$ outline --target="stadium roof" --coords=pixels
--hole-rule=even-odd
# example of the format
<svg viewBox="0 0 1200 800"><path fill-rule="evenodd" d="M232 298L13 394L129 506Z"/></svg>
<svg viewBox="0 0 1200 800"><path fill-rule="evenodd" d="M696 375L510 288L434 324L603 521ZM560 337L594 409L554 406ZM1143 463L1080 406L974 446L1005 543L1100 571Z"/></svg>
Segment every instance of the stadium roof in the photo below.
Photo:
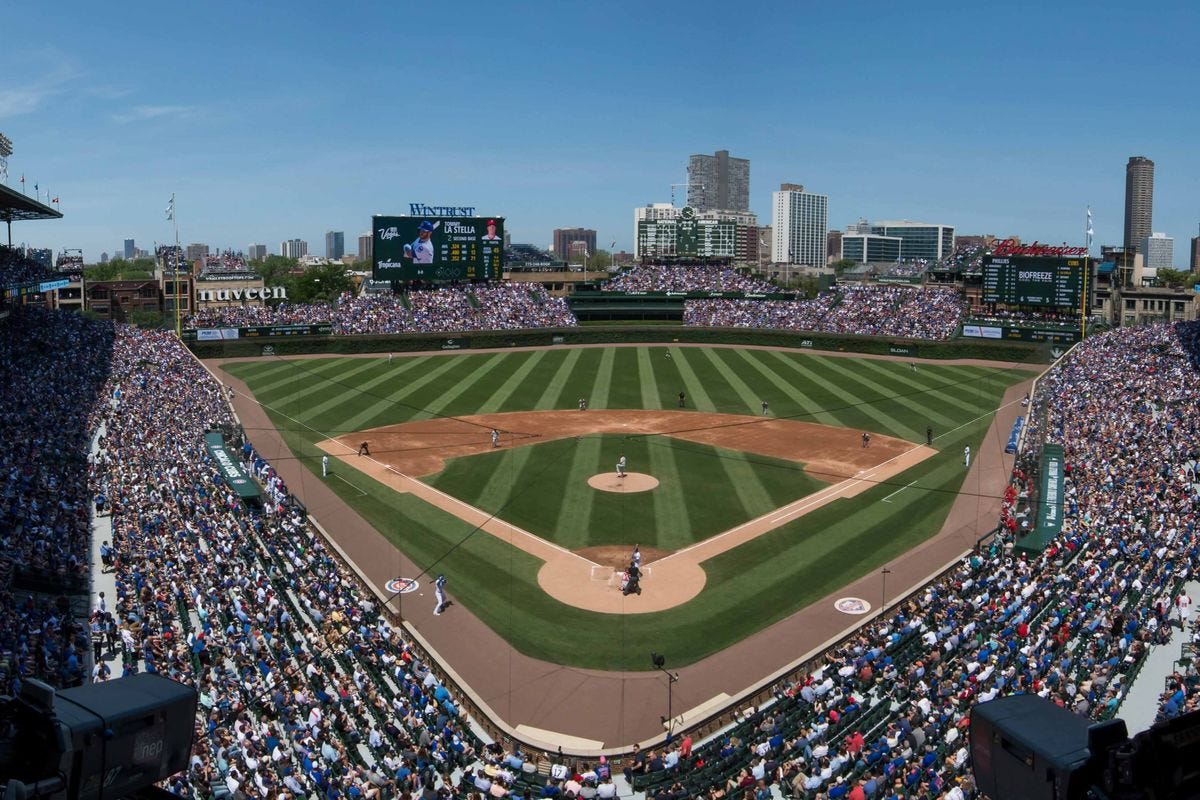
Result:
<svg viewBox="0 0 1200 800"><path fill-rule="evenodd" d="M0 221L12 222L20 220L61 219L63 215L60 211L0 184Z"/></svg>

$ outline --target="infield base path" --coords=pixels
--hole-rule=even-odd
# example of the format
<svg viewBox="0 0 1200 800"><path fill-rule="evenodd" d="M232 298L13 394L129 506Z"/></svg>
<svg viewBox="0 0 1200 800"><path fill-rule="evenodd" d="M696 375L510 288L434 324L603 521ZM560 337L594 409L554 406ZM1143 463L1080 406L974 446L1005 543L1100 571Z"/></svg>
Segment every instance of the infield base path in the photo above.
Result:
<svg viewBox="0 0 1200 800"><path fill-rule="evenodd" d="M869 448L861 446L861 431L783 419L677 411L611 410L582 412L574 411L519 412L419 421L353 433L317 444L323 451L397 491L409 493L544 561L537 578L543 591L563 603L587 610L615 614L635 614L662 611L693 600L703 589L707 578L702 563L840 498L852 497L932 456L936 450L891 437L873 434ZM493 429L501 431L505 446L526 446L553 440L593 434L662 435L804 463L806 472L831 484L818 491L682 550L645 562L642 595L622 595L612 563L600 563L534 535L416 479L442 470L446 458L482 453L494 449L490 434ZM368 441L372 456L357 456L360 442Z"/></svg>

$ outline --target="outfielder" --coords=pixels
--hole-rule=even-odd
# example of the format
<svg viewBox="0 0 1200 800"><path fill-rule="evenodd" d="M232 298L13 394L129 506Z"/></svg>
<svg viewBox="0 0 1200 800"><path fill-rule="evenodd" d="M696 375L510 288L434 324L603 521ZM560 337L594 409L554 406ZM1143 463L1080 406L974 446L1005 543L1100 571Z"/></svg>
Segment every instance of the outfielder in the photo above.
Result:
<svg viewBox="0 0 1200 800"><path fill-rule="evenodd" d="M616 470L618 478L624 478L626 475L626 458L622 453L616 465Z"/></svg>
<svg viewBox="0 0 1200 800"><path fill-rule="evenodd" d="M444 590L446 579L443 574L439 574L435 581L435 595L437 600L437 604L434 611L434 615L440 615L443 611L447 603L446 595Z"/></svg>
<svg viewBox="0 0 1200 800"><path fill-rule="evenodd" d="M764 400L761 402L762 412L765 417L769 414L769 406L768 401Z"/></svg>
<svg viewBox="0 0 1200 800"><path fill-rule="evenodd" d="M971 450L969 445L964 447L963 455L964 459L964 467L969 469L971 457Z"/></svg>

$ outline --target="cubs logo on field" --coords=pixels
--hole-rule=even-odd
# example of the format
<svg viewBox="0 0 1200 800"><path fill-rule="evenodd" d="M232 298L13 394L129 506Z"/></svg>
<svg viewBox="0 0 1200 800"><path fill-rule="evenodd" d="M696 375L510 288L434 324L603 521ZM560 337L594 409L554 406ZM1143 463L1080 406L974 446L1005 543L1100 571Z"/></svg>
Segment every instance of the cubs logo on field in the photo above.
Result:
<svg viewBox="0 0 1200 800"><path fill-rule="evenodd" d="M870 611L871 605L866 601L860 598L850 597L837 599L834 604L836 609L840 612L855 615L860 615L865 614Z"/></svg>
<svg viewBox="0 0 1200 800"><path fill-rule="evenodd" d="M400 594L415 592L419 586L419 582L415 579L401 578L397 578L387 582L385 585L387 591L394 594Z"/></svg>

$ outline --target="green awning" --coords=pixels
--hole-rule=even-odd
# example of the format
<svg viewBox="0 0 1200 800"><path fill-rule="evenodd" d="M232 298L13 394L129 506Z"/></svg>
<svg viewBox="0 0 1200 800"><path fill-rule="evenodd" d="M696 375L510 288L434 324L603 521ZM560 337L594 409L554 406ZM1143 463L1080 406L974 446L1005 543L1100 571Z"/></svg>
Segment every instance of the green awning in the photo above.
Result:
<svg viewBox="0 0 1200 800"><path fill-rule="evenodd" d="M205 443L210 455L216 463L221 476L238 494L242 499L257 499L261 493L258 484L248 475L238 459L234 457L224 445L223 435L218 432L210 432L205 434Z"/></svg>

